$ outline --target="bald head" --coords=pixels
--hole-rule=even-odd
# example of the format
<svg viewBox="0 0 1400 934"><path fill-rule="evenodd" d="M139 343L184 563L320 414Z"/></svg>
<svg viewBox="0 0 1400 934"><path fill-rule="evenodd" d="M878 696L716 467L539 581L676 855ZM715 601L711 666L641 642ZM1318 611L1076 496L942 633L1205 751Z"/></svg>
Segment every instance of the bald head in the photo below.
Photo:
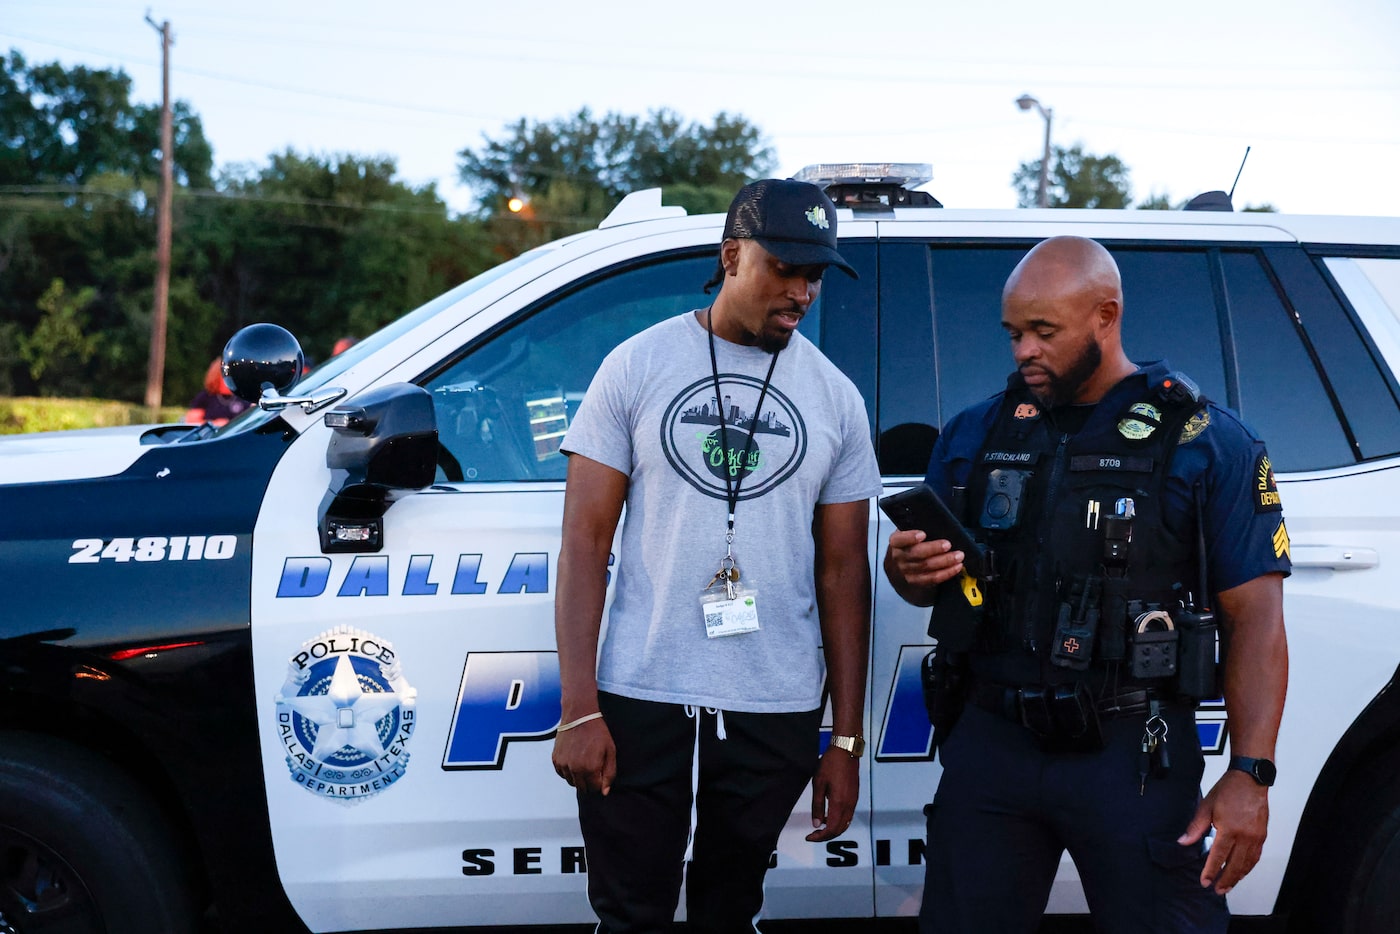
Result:
<svg viewBox="0 0 1400 934"><path fill-rule="evenodd" d="M1098 242L1083 237L1061 236L1042 241L1026 254L1011 273L1002 293L1002 323L1011 338L1014 358L1030 389L1047 405L1094 402L1135 368L1123 353L1121 338L1122 289L1118 267L1109 252Z"/></svg>
<svg viewBox="0 0 1400 934"><path fill-rule="evenodd" d="M1117 265L1109 252L1098 242L1087 238L1071 236L1060 236L1045 240L1033 247L1012 271L1003 291L1003 303L1014 291L1028 297L1035 296L1095 304L1104 300L1112 300L1122 305L1121 279Z"/></svg>

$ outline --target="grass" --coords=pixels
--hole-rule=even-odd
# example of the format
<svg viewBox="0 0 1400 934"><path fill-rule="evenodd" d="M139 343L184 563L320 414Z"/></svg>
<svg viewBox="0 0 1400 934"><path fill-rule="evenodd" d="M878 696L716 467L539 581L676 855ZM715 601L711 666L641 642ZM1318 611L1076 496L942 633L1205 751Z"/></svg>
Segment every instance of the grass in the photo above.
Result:
<svg viewBox="0 0 1400 934"><path fill-rule="evenodd" d="M0 397L0 435L154 423L179 422L185 407L164 406L154 413L144 405L112 400L34 397Z"/></svg>

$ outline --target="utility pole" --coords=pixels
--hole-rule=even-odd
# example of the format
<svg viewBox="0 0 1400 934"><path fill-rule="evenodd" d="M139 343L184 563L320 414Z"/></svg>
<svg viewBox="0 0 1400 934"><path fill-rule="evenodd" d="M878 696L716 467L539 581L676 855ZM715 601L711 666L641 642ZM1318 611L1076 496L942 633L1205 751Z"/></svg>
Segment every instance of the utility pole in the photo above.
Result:
<svg viewBox="0 0 1400 934"><path fill-rule="evenodd" d="M169 63L170 47L173 42L170 23L166 20L158 26L147 11L145 20L161 34L162 52L161 169L157 214L157 240L152 329L145 402L153 421L162 402L165 361L171 249L171 220L173 177L173 134Z"/></svg>

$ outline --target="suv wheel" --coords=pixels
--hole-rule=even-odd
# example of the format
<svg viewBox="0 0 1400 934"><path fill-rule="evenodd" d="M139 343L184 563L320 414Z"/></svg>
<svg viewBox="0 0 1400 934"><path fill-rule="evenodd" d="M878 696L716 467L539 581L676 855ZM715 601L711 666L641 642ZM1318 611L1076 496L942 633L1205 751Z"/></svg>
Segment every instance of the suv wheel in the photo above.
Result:
<svg viewBox="0 0 1400 934"><path fill-rule="evenodd" d="M89 752L59 740L27 734L0 732L0 934L49 931L95 934L141 931L153 934L188 934L195 929L188 876L181 868L179 849L161 814L136 785L110 763Z"/></svg>

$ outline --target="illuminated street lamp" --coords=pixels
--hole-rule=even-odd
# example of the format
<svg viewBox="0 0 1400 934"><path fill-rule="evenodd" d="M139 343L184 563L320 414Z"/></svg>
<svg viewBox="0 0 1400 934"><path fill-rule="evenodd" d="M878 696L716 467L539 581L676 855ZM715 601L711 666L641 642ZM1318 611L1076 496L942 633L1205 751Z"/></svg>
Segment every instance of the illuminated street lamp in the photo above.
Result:
<svg viewBox="0 0 1400 934"><path fill-rule="evenodd" d="M1033 108L1045 119L1045 129L1043 151L1039 175L1036 203L1038 207L1048 207L1048 171L1050 156L1051 125L1053 110L1042 106L1041 102L1036 98L1028 94L1024 94L1015 101L1019 108L1024 111Z"/></svg>
<svg viewBox="0 0 1400 934"><path fill-rule="evenodd" d="M518 214L523 210L525 203L523 199L518 196L513 196L507 202L507 209L512 213Z"/></svg>

